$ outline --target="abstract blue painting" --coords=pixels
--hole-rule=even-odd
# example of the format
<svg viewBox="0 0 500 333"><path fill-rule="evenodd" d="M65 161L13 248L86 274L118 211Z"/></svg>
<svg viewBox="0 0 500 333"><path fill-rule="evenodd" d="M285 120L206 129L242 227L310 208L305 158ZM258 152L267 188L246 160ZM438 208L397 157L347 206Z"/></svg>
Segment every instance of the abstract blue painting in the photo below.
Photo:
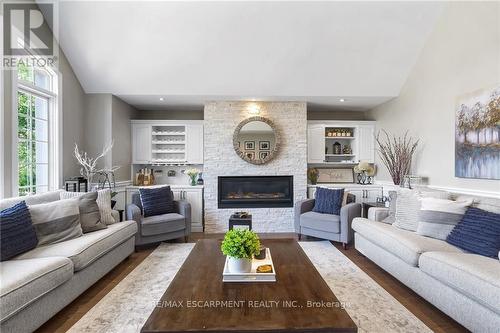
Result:
<svg viewBox="0 0 500 333"><path fill-rule="evenodd" d="M463 178L496 179L500 179L500 87L491 89L477 91L460 97L457 105L456 114L455 149L455 176Z"/></svg>

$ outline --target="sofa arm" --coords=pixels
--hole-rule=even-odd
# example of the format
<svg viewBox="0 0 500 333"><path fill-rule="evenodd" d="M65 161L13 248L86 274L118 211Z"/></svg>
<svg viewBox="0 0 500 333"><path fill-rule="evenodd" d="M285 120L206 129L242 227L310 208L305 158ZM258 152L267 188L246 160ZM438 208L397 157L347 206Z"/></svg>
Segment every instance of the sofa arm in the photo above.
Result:
<svg viewBox="0 0 500 333"><path fill-rule="evenodd" d="M137 223L138 230L137 234L141 235L141 230L142 214L141 210L137 205L133 204L128 204L126 207L126 214L127 220L133 220Z"/></svg>
<svg viewBox="0 0 500 333"><path fill-rule="evenodd" d="M191 214L191 204L188 202L184 200L178 200L174 201L174 208L177 213L184 216L186 223L185 234L186 236L190 235L191 231L191 221L192 223Z"/></svg>
<svg viewBox="0 0 500 333"><path fill-rule="evenodd" d="M295 231L300 234L300 215L306 212L311 211L312 211L313 207L314 207L315 199L307 199L299 201L295 204L294 211L294 223Z"/></svg>
<svg viewBox="0 0 500 333"><path fill-rule="evenodd" d="M348 244L352 241L353 237L352 222L353 219L361 216L361 203L351 203L342 207L340 211L340 241L343 243Z"/></svg>
<svg viewBox="0 0 500 333"><path fill-rule="evenodd" d="M120 222L120 214L117 210L113 210L112 209L111 214L113 218L116 223L119 222Z"/></svg>
<svg viewBox="0 0 500 333"><path fill-rule="evenodd" d="M369 220L380 222L389 216L389 209L384 207L373 207L369 208L367 216Z"/></svg>

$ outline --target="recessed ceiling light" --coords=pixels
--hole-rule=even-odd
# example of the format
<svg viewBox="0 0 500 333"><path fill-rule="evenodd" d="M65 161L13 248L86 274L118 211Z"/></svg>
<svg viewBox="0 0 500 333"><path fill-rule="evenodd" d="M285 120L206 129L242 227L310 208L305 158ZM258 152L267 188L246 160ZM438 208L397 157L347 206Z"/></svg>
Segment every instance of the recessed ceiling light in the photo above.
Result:
<svg viewBox="0 0 500 333"><path fill-rule="evenodd" d="M162 97L159 98L160 101L164 101L164 98Z"/></svg>
<svg viewBox="0 0 500 333"><path fill-rule="evenodd" d="M345 100L346 99L342 98L338 101L343 102L345 102Z"/></svg>

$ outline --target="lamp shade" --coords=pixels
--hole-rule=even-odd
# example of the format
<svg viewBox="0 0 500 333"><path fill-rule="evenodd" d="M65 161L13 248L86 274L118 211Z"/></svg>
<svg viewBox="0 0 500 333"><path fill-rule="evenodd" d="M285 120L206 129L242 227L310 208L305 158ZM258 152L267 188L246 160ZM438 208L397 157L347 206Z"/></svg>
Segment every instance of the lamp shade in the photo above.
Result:
<svg viewBox="0 0 500 333"><path fill-rule="evenodd" d="M365 171L369 170L370 166L370 164L368 162L364 161L360 161L360 163L358 165L358 169L361 171Z"/></svg>

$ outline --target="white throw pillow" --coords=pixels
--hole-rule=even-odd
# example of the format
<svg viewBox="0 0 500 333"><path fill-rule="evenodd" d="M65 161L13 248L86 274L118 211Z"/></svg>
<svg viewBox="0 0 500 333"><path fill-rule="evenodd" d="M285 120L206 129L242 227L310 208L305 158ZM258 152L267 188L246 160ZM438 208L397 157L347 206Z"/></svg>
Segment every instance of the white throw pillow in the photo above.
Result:
<svg viewBox="0 0 500 333"><path fill-rule="evenodd" d="M467 209L472 204L473 200L460 201L456 201L444 199L432 198L421 198L421 209L419 213L419 221L416 233L421 235L442 240L445 240L449 234L461 220Z"/></svg>
<svg viewBox="0 0 500 333"><path fill-rule="evenodd" d="M420 198L429 197L445 199L449 198L448 192L440 191L432 191L403 189L399 189L397 194L396 205L395 221L393 225L399 228L411 231L417 231L419 219L418 217L420 209Z"/></svg>
<svg viewBox="0 0 500 333"><path fill-rule="evenodd" d="M96 201L99 208L100 213L101 217L101 221L107 225L112 224L116 222L112 215L111 200L111 193L110 189L103 189L97 191L98 195ZM61 199L66 199L78 197L87 193L85 192L67 192L65 191L60 194Z"/></svg>

